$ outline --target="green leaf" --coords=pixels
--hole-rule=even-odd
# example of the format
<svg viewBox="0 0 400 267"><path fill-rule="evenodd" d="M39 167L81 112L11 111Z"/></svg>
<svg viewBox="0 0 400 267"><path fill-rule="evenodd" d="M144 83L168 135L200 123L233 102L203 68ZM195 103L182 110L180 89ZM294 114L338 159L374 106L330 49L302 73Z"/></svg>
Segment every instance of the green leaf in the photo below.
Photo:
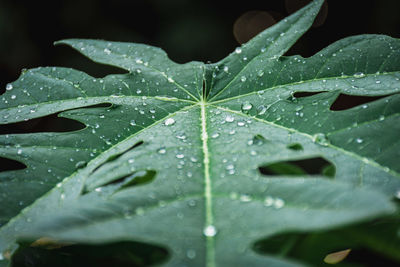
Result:
<svg viewBox="0 0 400 267"><path fill-rule="evenodd" d="M19 240L33 241L43 237L62 243L105 244L115 242L130 241L165 249L169 254L164 266L289 266L301 264L301 257L290 259L271 254L262 255L252 248L258 240L286 232L307 232L325 230L358 222L365 222L394 212L393 196L400 194L399 134L400 94L400 40L380 35L365 35L350 37L337 42L311 57L282 56L311 25L323 0L317 0L262 33L221 61L211 64L192 62L182 65L172 62L162 50L147 45L77 39L65 40L57 43L71 46L95 62L116 66L129 72L97 79L77 70L58 67L50 67L27 70L18 80L8 85L0 103L0 124L14 123L54 114L83 123L84 129L60 133L50 132L0 135L0 156L21 162L27 168L0 173L0 221L3 225L0 231L0 267L15 251ZM375 97L380 99L347 110L335 111L331 107L340 94Z"/></svg>

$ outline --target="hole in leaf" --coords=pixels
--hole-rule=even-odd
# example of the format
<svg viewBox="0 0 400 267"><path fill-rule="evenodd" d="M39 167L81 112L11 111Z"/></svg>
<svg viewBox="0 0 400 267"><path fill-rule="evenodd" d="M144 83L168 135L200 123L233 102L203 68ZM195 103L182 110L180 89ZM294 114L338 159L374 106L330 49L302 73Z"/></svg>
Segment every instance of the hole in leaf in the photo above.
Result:
<svg viewBox="0 0 400 267"><path fill-rule="evenodd" d="M139 141L139 142L133 145L133 146L126 150L121 153L113 155L108 158L106 162L107 163L111 161L113 161L117 159L122 155L134 149L143 144L145 143L143 141Z"/></svg>
<svg viewBox="0 0 400 267"><path fill-rule="evenodd" d="M93 173L97 171L100 168L106 164L118 159L121 156L127 152L132 150L145 143L143 141L139 141L129 148L128 149L116 154L112 155L102 164L96 167L92 172Z"/></svg>
<svg viewBox="0 0 400 267"><path fill-rule="evenodd" d="M293 95L293 97L297 98L301 98L315 95L322 93L324 93L327 91L322 91L318 92L295 92Z"/></svg>
<svg viewBox="0 0 400 267"><path fill-rule="evenodd" d="M62 267L84 267L91 266L102 267L117 266L121 267L144 266L150 266L157 265L167 260L169 256L168 251L160 246L139 242L119 242L99 245L84 245L86 244L63 246L59 247L55 246L51 247L31 247L27 244L23 244L18 250L12 259L12 266L17 267L35 266L46 267L51 267L55 266Z"/></svg>
<svg viewBox="0 0 400 267"><path fill-rule="evenodd" d="M118 191L119 190L129 187L141 185L149 183L154 180L156 173L154 170L147 170L145 171L139 171L134 173L115 180L114 180L102 185L103 186L114 185L118 185L119 187Z"/></svg>
<svg viewBox="0 0 400 267"><path fill-rule="evenodd" d="M298 151L303 150L303 146L302 145L298 143L293 143L295 144L291 144L287 146L287 148L293 150Z"/></svg>
<svg viewBox="0 0 400 267"><path fill-rule="evenodd" d="M0 134L9 134L28 133L51 132L67 132L80 130L86 127L84 124L72 119L65 118L56 116L59 114L53 114L48 116L32 119L27 121L8 124L4 125L0 125Z"/></svg>
<svg viewBox="0 0 400 267"><path fill-rule="evenodd" d="M335 173L335 168L333 164L321 157L317 157L313 158L299 160L287 161L282 161L273 163L263 166L259 167L260 174L271 176L280 176L284 175L289 176L314 175L322 175L328 177L334 177Z"/></svg>
<svg viewBox="0 0 400 267"><path fill-rule="evenodd" d="M0 157L0 172L4 171L19 170L27 168L28 167L24 164L18 161L6 158Z"/></svg>
<svg viewBox="0 0 400 267"><path fill-rule="evenodd" d="M86 125L76 120L58 116L61 112L21 122L12 123L4 125L0 125L0 134L9 134L28 133L51 132L66 132L77 131L85 128ZM111 108L114 106L110 103L101 103L95 105L84 107L77 108L80 109L105 108Z"/></svg>
<svg viewBox="0 0 400 267"><path fill-rule="evenodd" d="M385 97L387 96L356 96L350 95L340 94L332 105L331 104L330 110L335 111L345 110L350 109L354 107L368 103Z"/></svg>
<svg viewBox="0 0 400 267"><path fill-rule="evenodd" d="M266 141L267 143L267 139L261 135L259 134L258 134L254 136L252 140L252 144L255 145L261 145L265 143Z"/></svg>
<svg viewBox="0 0 400 267"><path fill-rule="evenodd" d="M399 266L396 262L387 257L380 255L365 246L367 245L363 238L359 239L354 237L351 233L359 227L363 227L363 225L358 225L354 226L346 227L330 231L316 232L292 232L277 234L255 242L252 249L257 253L289 258L304 262L312 266L330 266L323 262L325 258L329 254L350 249L352 251L343 259L342 263L347 265L339 265L343 266ZM368 232L368 227L364 229Z"/></svg>

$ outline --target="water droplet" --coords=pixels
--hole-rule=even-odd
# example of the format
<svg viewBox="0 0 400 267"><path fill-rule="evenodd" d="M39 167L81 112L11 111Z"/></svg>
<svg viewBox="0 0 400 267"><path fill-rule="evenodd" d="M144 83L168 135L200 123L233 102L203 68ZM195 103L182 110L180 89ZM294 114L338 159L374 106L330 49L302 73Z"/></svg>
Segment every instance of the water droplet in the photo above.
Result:
<svg viewBox="0 0 400 267"><path fill-rule="evenodd" d="M17 154L20 154L18 155L22 154L22 149L18 149L17 152Z"/></svg>
<svg viewBox="0 0 400 267"><path fill-rule="evenodd" d="M11 95L11 99L16 99L16 95Z"/></svg>
<svg viewBox="0 0 400 267"><path fill-rule="evenodd" d="M223 71L227 73L229 71L229 67L228 66L224 66Z"/></svg>
<svg viewBox="0 0 400 267"><path fill-rule="evenodd" d="M283 199L277 198L275 199L273 204L274 208L279 209L283 207L284 207L285 203Z"/></svg>
<svg viewBox="0 0 400 267"><path fill-rule="evenodd" d="M144 62L140 59L136 59L136 63L141 64Z"/></svg>
<svg viewBox="0 0 400 267"><path fill-rule="evenodd" d="M226 166L226 170L233 170L234 169L234 165L232 164L230 164Z"/></svg>
<svg viewBox="0 0 400 267"><path fill-rule="evenodd" d="M187 250L186 255L189 259L194 259L196 256L196 251L192 249L188 249L190 250Z"/></svg>
<svg viewBox="0 0 400 267"><path fill-rule="evenodd" d="M166 126L172 125L176 122L175 121L173 118L170 118L166 119L164 123Z"/></svg>
<svg viewBox="0 0 400 267"><path fill-rule="evenodd" d="M175 82L174 79L173 79L170 77L168 77L168 82L173 83Z"/></svg>
<svg viewBox="0 0 400 267"><path fill-rule="evenodd" d="M216 227L212 225L208 225L208 226L204 228L203 233L206 237L214 237L217 233L217 231Z"/></svg>
<svg viewBox="0 0 400 267"><path fill-rule="evenodd" d="M102 188L100 187L98 187L96 188L95 189L96 192L101 192L102 190Z"/></svg>
<svg viewBox="0 0 400 267"><path fill-rule="evenodd" d="M176 136L176 138L180 139L181 140L185 140L187 138L184 132L178 132Z"/></svg>
<svg viewBox="0 0 400 267"><path fill-rule="evenodd" d="M239 200L242 202L249 202L253 199L252 198L251 196L246 194L242 194L241 196L240 194Z"/></svg>
<svg viewBox="0 0 400 267"><path fill-rule="evenodd" d="M274 200L271 196L267 196L264 200L264 206L270 207L271 206L274 204Z"/></svg>
<svg viewBox="0 0 400 267"><path fill-rule="evenodd" d="M238 46L235 50L236 55L237 54L240 54L242 51L243 50L239 47Z"/></svg>
<svg viewBox="0 0 400 267"><path fill-rule="evenodd" d="M197 204L196 200L192 199L188 201L188 206L193 207L195 207Z"/></svg>
<svg viewBox="0 0 400 267"><path fill-rule="evenodd" d="M190 161L194 163L198 161L198 159L194 157L190 157Z"/></svg>
<svg viewBox="0 0 400 267"><path fill-rule="evenodd" d="M240 80L242 81L240 82L245 82L246 81L246 77L245 76L241 76Z"/></svg>
<svg viewBox="0 0 400 267"><path fill-rule="evenodd" d="M382 115L380 116L379 117L379 121L382 121L386 118L384 117L386 116Z"/></svg>
<svg viewBox="0 0 400 267"><path fill-rule="evenodd" d="M9 83L9 84L6 85L6 90L12 90L13 89L13 85Z"/></svg>
<svg viewBox="0 0 400 267"><path fill-rule="evenodd" d="M215 138L219 137L219 133L215 133L211 135L211 138L215 139Z"/></svg>
<svg viewBox="0 0 400 267"><path fill-rule="evenodd" d="M241 121L236 124L241 127L245 125L245 122Z"/></svg>
<svg viewBox="0 0 400 267"><path fill-rule="evenodd" d="M164 147L159 148L157 151L159 154L165 154L166 152L166 148Z"/></svg>
<svg viewBox="0 0 400 267"><path fill-rule="evenodd" d="M312 139L314 143L318 143L318 144L323 146L327 146L329 145L329 141L326 136L326 135L322 133L318 133L312 136L314 137Z"/></svg>
<svg viewBox="0 0 400 267"><path fill-rule="evenodd" d="M144 209L142 207L138 207L137 209L136 207L135 213L140 216L144 214Z"/></svg>
<svg viewBox="0 0 400 267"><path fill-rule="evenodd" d="M80 169L78 168L82 168L86 166L86 162L84 161L80 161L75 164L75 168Z"/></svg>
<svg viewBox="0 0 400 267"><path fill-rule="evenodd" d="M134 163L134 159L129 159L128 162L130 164Z"/></svg>
<svg viewBox="0 0 400 267"><path fill-rule="evenodd" d="M257 73L258 76L261 77L264 75L264 71L263 70L259 70Z"/></svg>
<svg viewBox="0 0 400 267"><path fill-rule="evenodd" d="M250 155L254 156L258 154L257 153L255 150L251 150L250 153Z"/></svg>
<svg viewBox="0 0 400 267"><path fill-rule="evenodd" d="M184 154L178 154L177 153L176 158L180 159L184 158Z"/></svg>
<svg viewBox="0 0 400 267"><path fill-rule="evenodd" d="M253 105L247 101L243 103L241 107L242 111L246 112L252 109Z"/></svg>
<svg viewBox="0 0 400 267"><path fill-rule="evenodd" d="M258 116L259 115L261 115L265 114L266 110L267 112L267 107L263 106L265 105L260 105L257 109Z"/></svg>
<svg viewBox="0 0 400 267"><path fill-rule="evenodd" d="M380 84L382 82L380 80L376 80L375 82L376 84Z"/></svg>
<svg viewBox="0 0 400 267"><path fill-rule="evenodd" d="M360 144L363 143L363 139L359 138L356 138L356 142Z"/></svg>
<svg viewBox="0 0 400 267"><path fill-rule="evenodd" d="M234 117L230 115L228 115L225 117L225 121L228 122L233 122L234 121Z"/></svg>
<svg viewBox="0 0 400 267"><path fill-rule="evenodd" d="M362 72L358 72L353 75L353 76L357 78L361 78L365 76L366 75Z"/></svg>
<svg viewBox="0 0 400 267"><path fill-rule="evenodd" d="M136 126L137 125L135 120L131 120L130 123L131 126Z"/></svg>
<svg viewBox="0 0 400 267"><path fill-rule="evenodd" d="M105 54L106 53L108 55L112 54L111 53L111 50L107 48L106 48L103 50Z"/></svg>

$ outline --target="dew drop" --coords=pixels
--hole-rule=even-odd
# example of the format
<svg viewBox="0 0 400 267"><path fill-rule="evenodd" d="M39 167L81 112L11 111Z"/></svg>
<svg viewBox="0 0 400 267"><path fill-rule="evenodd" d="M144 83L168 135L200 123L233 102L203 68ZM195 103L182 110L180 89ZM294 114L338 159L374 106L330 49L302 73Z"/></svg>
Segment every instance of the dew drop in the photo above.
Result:
<svg viewBox="0 0 400 267"><path fill-rule="evenodd" d="M316 143L323 146L327 146L329 145L329 141L326 136L326 135L322 133L318 133L314 135L313 135L312 139L314 143Z"/></svg>
<svg viewBox="0 0 400 267"><path fill-rule="evenodd" d="M79 169L80 168L84 168L82 167L86 166L86 162L84 161L80 161L75 164L75 168Z"/></svg>
<svg viewBox="0 0 400 267"><path fill-rule="evenodd" d="M211 135L211 138L215 139L215 138L219 137L219 133L215 133Z"/></svg>
<svg viewBox="0 0 400 267"><path fill-rule="evenodd" d="M166 148L164 147L159 148L157 151L159 154L165 154L166 152Z"/></svg>
<svg viewBox="0 0 400 267"><path fill-rule="evenodd" d="M226 166L226 170L233 170L234 169L234 165L232 164L230 164Z"/></svg>
<svg viewBox="0 0 400 267"><path fill-rule="evenodd" d="M177 138L181 140L185 140L187 138L184 132L179 132L178 134L177 132L176 138Z"/></svg>
<svg viewBox="0 0 400 267"><path fill-rule="evenodd" d="M386 118L384 117L386 116L382 115L380 116L379 117L379 121L382 121Z"/></svg>
<svg viewBox="0 0 400 267"><path fill-rule="evenodd" d="M376 84L380 84L382 82L380 80L376 80L375 82Z"/></svg>
<svg viewBox="0 0 400 267"><path fill-rule="evenodd" d="M242 202L249 202L253 199L252 198L250 195L242 194L241 196L240 194L239 200Z"/></svg>
<svg viewBox="0 0 400 267"><path fill-rule="evenodd" d="M258 76L261 77L264 75L264 71L263 70L259 70L257 73Z"/></svg>
<svg viewBox="0 0 400 267"><path fill-rule="evenodd" d="M208 226L204 228L203 233L206 237L214 237L217 233L217 231L216 227L212 225L208 225Z"/></svg>
<svg viewBox="0 0 400 267"><path fill-rule="evenodd" d="M16 95L11 95L10 99L11 98L12 99L16 99Z"/></svg>
<svg viewBox="0 0 400 267"><path fill-rule="evenodd" d="M263 105L260 105L257 109L257 113L258 115L262 115L266 113L267 109L268 108Z"/></svg>
<svg viewBox="0 0 400 267"><path fill-rule="evenodd" d="M9 83L9 84L6 85L6 90L8 90L8 91L13 89L13 85Z"/></svg>
<svg viewBox="0 0 400 267"><path fill-rule="evenodd" d="M236 124L241 127L245 125L245 122L241 121Z"/></svg>
<svg viewBox="0 0 400 267"><path fill-rule="evenodd" d="M242 111L246 112L252 109L253 105L250 103L246 101L246 102L243 103L241 107Z"/></svg>
<svg viewBox="0 0 400 267"><path fill-rule="evenodd" d="M22 149L18 149L17 152L17 154L20 154L18 155L22 154Z"/></svg>
<svg viewBox="0 0 400 267"><path fill-rule="evenodd" d="M196 256L196 251L192 249L188 249L190 250L187 250L186 255L189 259L194 259Z"/></svg>
<svg viewBox="0 0 400 267"><path fill-rule="evenodd" d="M136 207L135 213L140 216L144 214L144 209L142 207L138 207L137 209Z"/></svg>
<svg viewBox="0 0 400 267"><path fill-rule="evenodd" d="M240 80L242 81L240 82L245 82L246 81L246 77L245 76L241 76Z"/></svg>
<svg viewBox="0 0 400 267"><path fill-rule="evenodd" d="M184 158L184 154L178 154L177 153L176 158L180 159Z"/></svg>
<svg viewBox="0 0 400 267"><path fill-rule="evenodd" d="M284 207L285 203L283 199L278 198L277 197L274 201L273 205L275 209L279 209L283 207Z"/></svg>
<svg viewBox="0 0 400 267"><path fill-rule="evenodd" d="M233 122L234 121L234 117L230 115L228 115L225 117L225 121L228 122Z"/></svg>
<svg viewBox="0 0 400 267"><path fill-rule="evenodd" d="M135 120L131 120L130 123L131 126L136 126L137 125Z"/></svg>
<svg viewBox="0 0 400 267"><path fill-rule="evenodd" d="M166 119L164 123L166 126L172 125L176 122L175 121L173 118L170 118Z"/></svg>
<svg viewBox="0 0 400 267"><path fill-rule="evenodd" d="M242 51L243 50L239 47L238 46L235 50L236 55L237 54L240 54Z"/></svg>
<svg viewBox="0 0 400 267"><path fill-rule="evenodd" d="M271 196L267 196L264 200L264 206L270 207L271 206L274 204L274 200Z"/></svg>
<svg viewBox="0 0 400 267"><path fill-rule="evenodd" d="M108 55L112 54L111 53L111 50L107 48L106 48L103 50L105 54L106 53Z"/></svg>
<svg viewBox="0 0 400 267"><path fill-rule="evenodd" d="M355 78L361 78L365 76L366 75L362 72L358 72L353 75Z"/></svg>
<svg viewBox="0 0 400 267"><path fill-rule="evenodd" d="M356 142L359 144L363 143L363 139L359 138L356 138Z"/></svg>
<svg viewBox="0 0 400 267"><path fill-rule="evenodd" d="M170 77L168 77L168 82L173 83L174 83L174 79L173 79Z"/></svg>
<svg viewBox="0 0 400 267"><path fill-rule="evenodd" d="M223 71L227 73L229 71L229 67L228 66L224 66Z"/></svg>

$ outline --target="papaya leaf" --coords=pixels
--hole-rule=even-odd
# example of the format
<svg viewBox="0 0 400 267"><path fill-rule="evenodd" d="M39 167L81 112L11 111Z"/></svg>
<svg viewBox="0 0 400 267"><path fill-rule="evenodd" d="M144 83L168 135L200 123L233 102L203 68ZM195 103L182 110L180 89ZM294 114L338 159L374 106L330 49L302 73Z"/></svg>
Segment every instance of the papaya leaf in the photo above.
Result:
<svg viewBox="0 0 400 267"><path fill-rule="evenodd" d="M137 251L149 249L168 254L160 264L164 266L295 266L303 264L301 259L284 257L287 246L277 247L275 253L260 253L253 247L257 242L282 233L324 231L393 214L396 210L392 197L400 196L400 133L400 40L380 35L359 35L340 40L309 58L283 55L311 25L323 1L316 0L260 34L219 62L210 64L198 62L179 64L172 62L161 49L140 44L78 39L65 40L55 43L70 46L92 60L124 69L127 73L97 78L73 69L58 67L43 67L25 71L18 80L8 85L0 100L0 123L5 125L52 115L79 122L85 126L81 129L65 132L11 133L0 136L0 156L24 164L26 168L0 172L0 266L8 266L20 243L31 242L59 247L65 244L80 244L89 251L88 245L124 244L124 250L138 249L128 257L138 264ZM369 103L341 110L333 108L336 101L344 95L370 97ZM394 255L397 248L393 246L390 254Z"/></svg>

